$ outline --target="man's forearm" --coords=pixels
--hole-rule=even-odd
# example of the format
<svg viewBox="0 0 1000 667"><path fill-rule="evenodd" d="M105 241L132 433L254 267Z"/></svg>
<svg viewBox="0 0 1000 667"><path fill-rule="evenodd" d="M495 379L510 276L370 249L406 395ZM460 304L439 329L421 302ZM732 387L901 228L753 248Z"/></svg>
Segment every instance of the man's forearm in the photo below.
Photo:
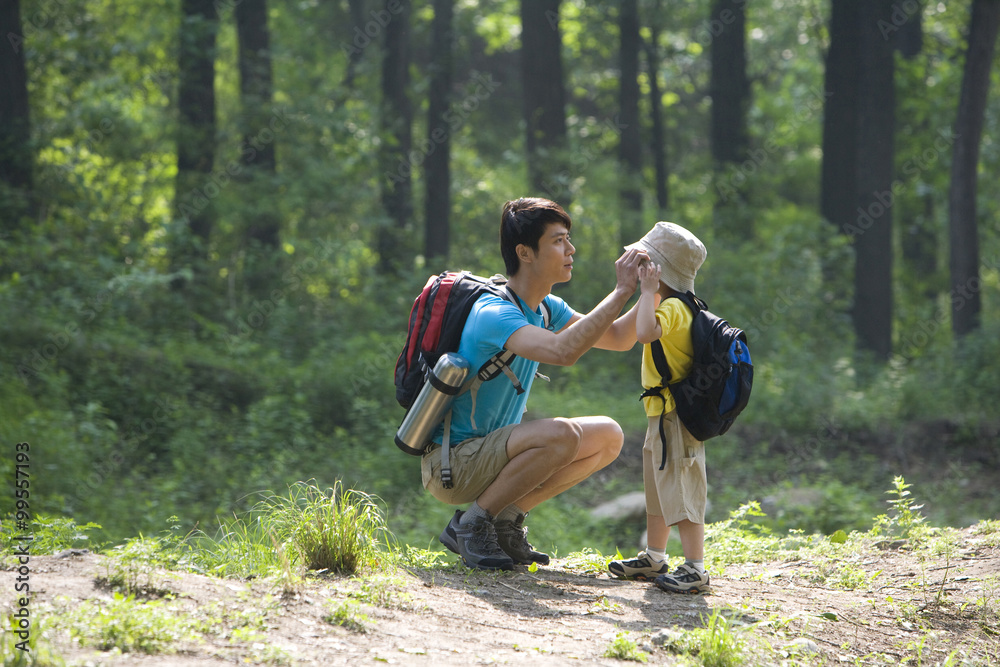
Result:
<svg viewBox="0 0 1000 667"><path fill-rule="evenodd" d="M560 333L560 345L566 358L566 365L572 365L588 350L592 348L610 327L632 294L624 289L617 289L611 293L586 315Z"/></svg>

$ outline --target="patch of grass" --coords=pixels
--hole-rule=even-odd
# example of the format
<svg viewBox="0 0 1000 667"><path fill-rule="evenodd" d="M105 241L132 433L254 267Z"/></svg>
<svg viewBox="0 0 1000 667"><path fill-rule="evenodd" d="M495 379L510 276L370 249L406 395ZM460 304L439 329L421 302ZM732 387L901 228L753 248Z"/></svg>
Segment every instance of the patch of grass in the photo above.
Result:
<svg viewBox="0 0 1000 667"><path fill-rule="evenodd" d="M83 645L95 647L103 651L118 650L124 653L164 654L176 651L179 644L196 638L194 620L174 613L160 601L138 601L132 596L125 596L116 592L112 600L88 600L68 611L63 620L58 621L59 626L67 629L73 637Z"/></svg>
<svg viewBox="0 0 1000 667"><path fill-rule="evenodd" d="M364 603L383 608L394 608L403 609L408 608L411 596L400 589L402 582L397 576L377 576L367 577L360 580L360 590L350 593L351 596Z"/></svg>
<svg viewBox="0 0 1000 667"><path fill-rule="evenodd" d="M592 604L586 613L591 614L607 613L618 614L622 614L624 610L621 604L612 601L606 596L602 595Z"/></svg>
<svg viewBox="0 0 1000 667"><path fill-rule="evenodd" d="M345 600L333 605L329 614L324 616L324 620L331 624L343 627L352 632L363 634L368 632L371 619L365 614L360 611L355 603Z"/></svg>
<svg viewBox="0 0 1000 667"><path fill-rule="evenodd" d="M702 617L704 627L672 632L671 631L663 646L672 652L696 657L699 664L705 667L738 667L752 663L748 654L747 645L741 631L734 627L733 623L719 608L715 608L709 617Z"/></svg>
<svg viewBox="0 0 1000 667"><path fill-rule="evenodd" d="M636 642L629 637L628 633L618 633L605 651L604 656L621 660L634 661L644 663L648 661L648 656L638 646Z"/></svg>
<svg viewBox="0 0 1000 667"><path fill-rule="evenodd" d="M766 517L758 501L751 501L732 511L727 520L706 526L706 551L710 556L712 569L721 570L725 564L734 564L752 562L761 562L774 558L782 549L782 538L771 534L767 527L752 522L751 517Z"/></svg>
<svg viewBox="0 0 1000 667"><path fill-rule="evenodd" d="M114 590L122 592L127 596L142 595L163 596L170 592L164 585L162 570L176 568L179 556L175 549L176 545L157 537L145 537L141 535L113 548L106 554L105 566L106 576L98 580Z"/></svg>
<svg viewBox="0 0 1000 667"><path fill-rule="evenodd" d="M9 614L4 617L5 622L0 633L0 663L5 667L64 667L66 663L64 659L52 650L47 637L48 624L33 618L30 630L26 631L21 629L19 621Z"/></svg>
<svg viewBox="0 0 1000 667"><path fill-rule="evenodd" d="M623 556L618 552L613 556L604 556L601 552L591 548L584 548L583 550L571 553L566 556L565 561L568 568L585 575L598 575L607 572L607 566L610 561L614 559L621 559Z"/></svg>

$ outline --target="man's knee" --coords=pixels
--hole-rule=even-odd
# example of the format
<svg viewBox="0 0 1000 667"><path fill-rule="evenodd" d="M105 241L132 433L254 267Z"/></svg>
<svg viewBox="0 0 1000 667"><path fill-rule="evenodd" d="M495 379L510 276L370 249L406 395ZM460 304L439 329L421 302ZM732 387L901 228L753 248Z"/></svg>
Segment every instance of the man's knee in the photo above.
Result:
<svg viewBox="0 0 1000 667"><path fill-rule="evenodd" d="M564 451L567 458L574 459L581 445L583 430L581 426L571 419L559 418L555 418L552 423L552 434L551 443Z"/></svg>

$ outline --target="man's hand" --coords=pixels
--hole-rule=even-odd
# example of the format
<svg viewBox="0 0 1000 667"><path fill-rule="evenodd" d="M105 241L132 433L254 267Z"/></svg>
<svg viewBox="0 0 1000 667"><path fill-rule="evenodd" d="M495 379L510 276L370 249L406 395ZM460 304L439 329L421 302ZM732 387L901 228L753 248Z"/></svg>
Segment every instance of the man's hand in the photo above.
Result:
<svg viewBox="0 0 1000 667"><path fill-rule="evenodd" d="M626 292L630 295L634 292L637 286L639 275L639 267L640 263L649 261L649 257L646 251L633 248L626 251L615 263L617 283L616 287L616 291L621 290Z"/></svg>

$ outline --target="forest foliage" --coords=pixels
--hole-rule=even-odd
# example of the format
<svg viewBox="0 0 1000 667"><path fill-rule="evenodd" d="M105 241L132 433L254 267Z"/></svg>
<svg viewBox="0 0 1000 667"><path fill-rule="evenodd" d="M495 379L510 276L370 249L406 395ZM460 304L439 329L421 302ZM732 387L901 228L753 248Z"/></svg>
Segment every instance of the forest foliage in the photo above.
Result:
<svg viewBox="0 0 1000 667"><path fill-rule="evenodd" d="M402 173L421 183L424 162L440 146L427 135L433 3L412 2L409 98L416 111L409 158L386 166L379 156L387 137L379 113L385 6L362 2L364 22L353 23L348 2L271 2L268 11L274 104L243 131L234 0L220 0L215 60L216 132L212 172L190 193L177 193L179 3L172 0L22 0L21 8L38 208L29 216L10 216L17 193L5 188L0 257L0 437L4 478L12 479L14 442L32 443L32 509L38 513L100 524L109 538L161 530L171 515L203 530L255 505L261 493L310 479L376 494L391 508L389 524L403 536L430 541L451 511L422 493L417 461L396 450L392 436L404 413L393 399L392 374L412 300L429 274L456 267L487 275L503 271L497 240L498 213L507 199L538 194L566 203L574 219L575 279L556 291L579 311L587 311L612 289L622 221L617 1L562 0L559 16L565 81L567 145L563 171L551 173L543 193L529 186L522 112L519 4L513 0L454 3L454 68L446 120L450 139L450 251L448 257L424 256L422 189L414 186L414 218L401 232L408 262L398 274L379 266L379 239L393 223L382 204L382 188ZM669 219L694 230L709 248L697 289L713 310L748 332L756 369L753 399L737 428L713 445L709 458L721 518L736 504L793 486L820 484L829 509L782 526L834 531L838 514L865 526L877 511L856 489L883 489L892 475L877 463L879 455L951 446L956 466L938 480L951 488L971 472L997 465L1000 340L1000 105L988 105L981 144L978 201L982 326L955 341L949 311L960 298L948 281L948 190L955 117L964 64L970 2L921 3L923 48L914 58L896 57L895 180L884 205L893 215L893 355L884 364L857 354L851 321L853 244L819 213L825 56L830 46L828 3L815 0L747 2L748 159L716 175L709 147L711 6L700 2L640 2L642 39L656 33L659 68L639 67L641 136L648 147L651 76L657 79L665 121L669 203L658 207L648 152L640 176L644 226ZM529 408L533 416L607 413L623 424L632 444L645 425L638 401L638 348L628 353L590 352L575 367L546 370L552 384L535 388ZM586 507L629 486L612 477L537 512L555 527L551 540L579 540L566 518L584 520ZM202 267L179 266L170 255L191 211L208 204L217 215ZM727 186L746 192L740 216L753 222L753 235L736 239L716 233L714 203ZM280 245L269 255L263 284L248 226L264 212L280 221ZM241 160L270 146L275 150L275 171L249 175ZM947 521L974 521L986 506L940 508ZM993 67L990 100L1000 96L1000 68ZM0 516L14 508L9 494L0 503Z"/></svg>

